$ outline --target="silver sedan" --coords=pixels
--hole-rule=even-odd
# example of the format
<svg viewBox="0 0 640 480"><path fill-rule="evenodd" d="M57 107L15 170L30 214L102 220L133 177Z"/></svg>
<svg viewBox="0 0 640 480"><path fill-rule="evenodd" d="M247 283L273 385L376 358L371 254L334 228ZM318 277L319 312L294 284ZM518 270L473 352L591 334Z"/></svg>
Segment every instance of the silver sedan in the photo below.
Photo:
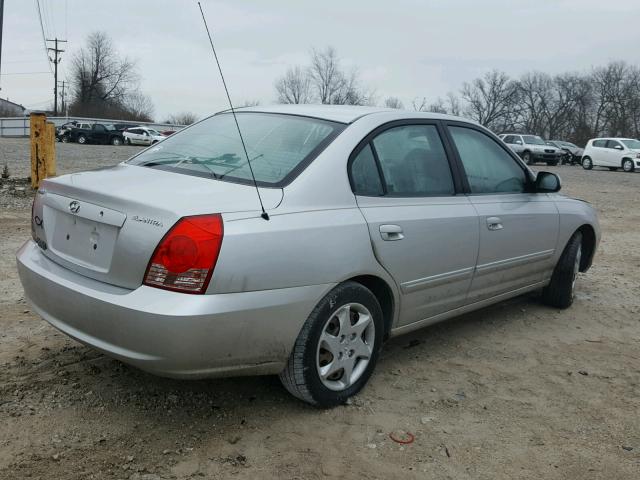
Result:
<svg viewBox="0 0 640 480"><path fill-rule="evenodd" d="M243 108L236 114L247 147L244 151L231 112L218 113L174 135L115 167L62 176L44 181L35 198L32 215L32 238L17 253L19 274L28 300L42 317L64 333L111 356L161 376L196 378L227 375L278 374L287 390L304 401L323 407L337 405L359 391L371 377L384 340L527 292L540 291L542 301L556 308L568 308L573 300L576 276L590 267L600 236L596 213L588 203L560 195L560 178L544 171L536 175L494 134L472 122L452 116L364 107L276 106Z"/></svg>

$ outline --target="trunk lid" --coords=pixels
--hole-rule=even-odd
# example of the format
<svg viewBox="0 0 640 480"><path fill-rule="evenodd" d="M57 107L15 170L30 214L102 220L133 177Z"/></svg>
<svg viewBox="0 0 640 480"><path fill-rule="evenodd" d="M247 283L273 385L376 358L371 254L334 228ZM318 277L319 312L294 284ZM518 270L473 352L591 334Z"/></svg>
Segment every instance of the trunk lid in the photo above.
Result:
<svg viewBox="0 0 640 480"><path fill-rule="evenodd" d="M47 257L67 268L85 276L110 284L133 289L141 285L148 262L156 247L167 231L183 216L214 213L250 212L256 216L261 213L255 187L125 164L109 168L67 175L44 181L35 199L32 223L36 240ZM260 188L266 210L278 207L284 192L278 188Z"/></svg>

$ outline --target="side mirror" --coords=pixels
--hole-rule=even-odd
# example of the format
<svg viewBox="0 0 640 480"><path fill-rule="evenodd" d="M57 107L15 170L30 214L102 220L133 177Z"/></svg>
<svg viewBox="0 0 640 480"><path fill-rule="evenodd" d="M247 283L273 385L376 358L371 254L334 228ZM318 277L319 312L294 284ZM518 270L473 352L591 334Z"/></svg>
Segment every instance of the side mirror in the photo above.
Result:
<svg viewBox="0 0 640 480"><path fill-rule="evenodd" d="M561 183L560 179L556 174L549 172L542 171L537 174L535 182L535 188L536 192L545 193L551 193L558 192L561 188Z"/></svg>
<svg viewBox="0 0 640 480"><path fill-rule="evenodd" d="M520 140L515 140L515 141L514 143L518 145L522 145L522 141Z"/></svg>
<svg viewBox="0 0 640 480"><path fill-rule="evenodd" d="M618 150L623 150L623 147L621 145L617 145L613 147Z"/></svg>

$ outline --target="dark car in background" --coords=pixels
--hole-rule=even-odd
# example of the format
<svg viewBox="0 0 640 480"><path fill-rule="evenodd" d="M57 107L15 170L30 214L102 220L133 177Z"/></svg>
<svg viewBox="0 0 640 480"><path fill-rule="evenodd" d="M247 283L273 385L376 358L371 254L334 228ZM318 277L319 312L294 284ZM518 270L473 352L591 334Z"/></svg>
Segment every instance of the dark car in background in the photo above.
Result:
<svg viewBox="0 0 640 480"><path fill-rule="evenodd" d="M558 140L548 140L547 144L555 147L562 150L566 153L562 160L562 164L569 163L572 165L581 164L581 161L584 151L585 150L570 142Z"/></svg>
<svg viewBox="0 0 640 480"><path fill-rule="evenodd" d="M122 145L124 141L124 139L121 131L116 130L112 124L104 124L96 123L91 125L85 124L81 124L77 127L72 129L66 134L69 141L76 142L82 144L90 143L101 144L110 144L115 146Z"/></svg>

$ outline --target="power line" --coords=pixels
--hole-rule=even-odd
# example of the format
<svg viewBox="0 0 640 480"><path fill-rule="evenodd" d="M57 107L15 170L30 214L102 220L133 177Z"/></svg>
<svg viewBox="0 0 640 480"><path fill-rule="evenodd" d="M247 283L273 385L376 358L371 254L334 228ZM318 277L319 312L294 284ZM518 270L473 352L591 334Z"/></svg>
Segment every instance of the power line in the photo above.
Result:
<svg viewBox="0 0 640 480"><path fill-rule="evenodd" d="M57 116L58 110L58 66L61 60L59 56L60 53L64 52L64 50L58 48L58 43L67 43L67 40L59 40L57 37L54 39L45 40L51 42L55 42L55 48L48 47L48 51L52 51L54 54L54 58L50 60L54 63L55 68L54 73L54 116Z"/></svg>
<svg viewBox="0 0 640 480"><path fill-rule="evenodd" d="M44 52L48 60L48 57L48 49L46 41L46 37L43 22L41 10L40 1L39 0L35 0L36 5L38 14L39 21L41 29L43 44L44 48ZM53 74L53 70L50 63L47 60L47 63L49 67L50 73Z"/></svg>

